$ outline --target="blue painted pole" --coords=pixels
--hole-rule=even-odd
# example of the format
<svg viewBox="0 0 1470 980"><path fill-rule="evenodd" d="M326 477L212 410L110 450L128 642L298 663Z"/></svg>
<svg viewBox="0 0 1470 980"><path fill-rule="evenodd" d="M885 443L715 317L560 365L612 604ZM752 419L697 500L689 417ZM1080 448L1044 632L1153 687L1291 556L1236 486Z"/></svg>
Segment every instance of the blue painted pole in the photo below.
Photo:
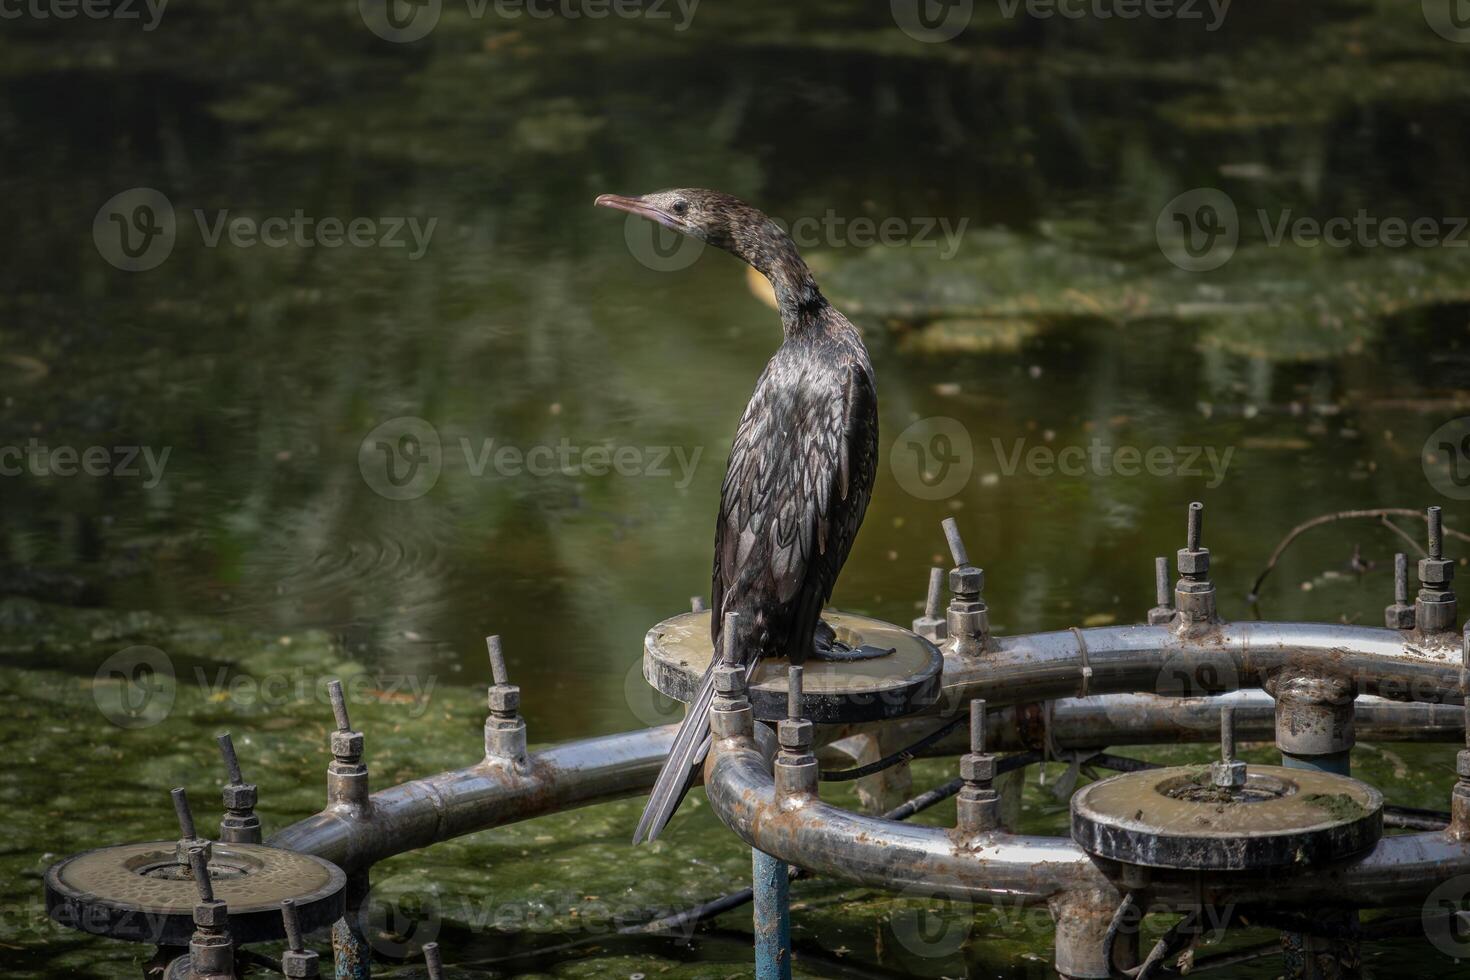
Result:
<svg viewBox="0 0 1470 980"><path fill-rule="evenodd" d="M349 875L346 888L346 911L344 917L333 924L332 931L334 974L337 980L371 980L371 948L362 931L363 906L367 899L369 888L368 878L365 872Z"/></svg>
<svg viewBox="0 0 1470 980"><path fill-rule="evenodd" d="M756 980L792 980L788 865L784 862L753 848L753 909Z"/></svg>

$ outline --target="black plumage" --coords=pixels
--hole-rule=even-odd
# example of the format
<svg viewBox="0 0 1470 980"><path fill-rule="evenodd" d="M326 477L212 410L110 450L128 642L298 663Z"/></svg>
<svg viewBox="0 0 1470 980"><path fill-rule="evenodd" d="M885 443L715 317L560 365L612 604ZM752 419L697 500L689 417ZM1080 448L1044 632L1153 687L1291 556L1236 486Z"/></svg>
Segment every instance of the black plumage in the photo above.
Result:
<svg viewBox="0 0 1470 980"><path fill-rule="evenodd" d="M765 657L785 657L797 664L832 644L831 632L819 619L862 522L875 480L878 431L876 394L869 357L857 329L825 300L790 237L768 216L729 195L700 189L680 189L632 198L603 195L596 203L637 214L730 251L762 273L774 287L785 339L763 371L737 428L721 494L712 577L712 641L721 650L724 614L740 613L735 648L749 668ZM652 792L633 840L655 839L695 780L709 744L707 712L713 695L712 670L707 672Z"/></svg>

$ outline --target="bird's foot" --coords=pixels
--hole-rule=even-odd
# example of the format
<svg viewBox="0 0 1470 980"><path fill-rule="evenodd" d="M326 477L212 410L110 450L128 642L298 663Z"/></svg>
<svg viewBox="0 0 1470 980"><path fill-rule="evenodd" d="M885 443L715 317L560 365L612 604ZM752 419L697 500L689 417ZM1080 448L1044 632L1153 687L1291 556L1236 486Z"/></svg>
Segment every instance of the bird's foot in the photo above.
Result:
<svg viewBox="0 0 1470 980"><path fill-rule="evenodd" d="M814 633L812 655L814 659L832 662L848 662L875 659L892 654L895 648L880 648L865 644L857 648L853 648L839 641L832 627L824 621L819 621Z"/></svg>

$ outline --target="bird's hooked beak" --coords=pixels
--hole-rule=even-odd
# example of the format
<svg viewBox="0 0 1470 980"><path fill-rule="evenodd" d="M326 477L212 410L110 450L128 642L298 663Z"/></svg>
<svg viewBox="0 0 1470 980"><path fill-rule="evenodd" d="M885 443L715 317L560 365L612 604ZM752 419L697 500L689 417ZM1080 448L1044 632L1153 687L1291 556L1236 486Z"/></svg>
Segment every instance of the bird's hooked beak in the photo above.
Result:
<svg viewBox="0 0 1470 980"><path fill-rule="evenodd" d="M682 232L687 231L673 216L662 210L645 202L641 199L612 194L602 194L595 199L595 206L607 207L643 217L656 222L676 231Z"/></svg>

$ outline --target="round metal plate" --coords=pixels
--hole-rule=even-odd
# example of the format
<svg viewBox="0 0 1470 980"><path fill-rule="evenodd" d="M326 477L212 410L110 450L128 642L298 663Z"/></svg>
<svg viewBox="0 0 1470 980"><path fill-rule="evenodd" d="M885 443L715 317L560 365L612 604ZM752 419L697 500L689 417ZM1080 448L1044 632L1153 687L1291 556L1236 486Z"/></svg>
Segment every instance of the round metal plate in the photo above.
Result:
<svg viewBox="0 0 1470 980"><path fill-rule="evenodd" d="M163 945L186 946L193 931L193 909L199 900L195 884L175 862L175 840L111 846L74 855L49 867L44 880L48 915L60 924L97 935ZM329 924L343 916L345 875L336 865L314 856L267 846L214 842L209 866L216 898L227 903L231 934L237 943L276 941L285 937L279 903L294 898L304 932Z"/></svg>
<svg viewBox="0 0 1470 980"><path fill-rule="evenodd" d="M899 717L913 713L938 699L943 662L941 654L931 642L906 629L871 618L829 610L822 617L848 647L869 646L882 649L893 648L892 654L867 660L837 662L808 659L804 665L803 686L805 718L817 723L847 723ZM645 640L644 676L657 690L669 697L687 703L695 697L712 657L709 611L681 614L651 628ZM786 660L764 661L755 668L749 693L755 718L772 722L787 717Z"/></svg>
<svg viewBox="0 0 1470 980"><path fill-rule="evenodd" d="M1208 787L1211 778L1209 766L1167 768L1119 775L1088 785L1072 796L1072 838L1091 855L1130 864L1188 870L1246 870L1333 861L1370 849L1382 835L1382 795L1358 780L1322 772L1252 765L1246 788L1256 801L1238 802L1193 798L1181 789Z"/></svg>

